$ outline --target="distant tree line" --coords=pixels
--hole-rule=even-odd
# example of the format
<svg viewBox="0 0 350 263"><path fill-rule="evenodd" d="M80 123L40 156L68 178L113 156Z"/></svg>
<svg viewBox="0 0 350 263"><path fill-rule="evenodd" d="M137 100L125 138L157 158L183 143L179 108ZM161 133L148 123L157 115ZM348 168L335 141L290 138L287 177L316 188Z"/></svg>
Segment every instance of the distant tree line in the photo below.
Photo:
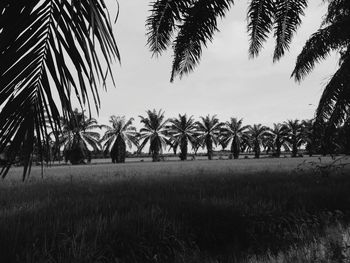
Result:
<svg viewBox="0 0 350 263"><path fill-rule="evenodd" d="M311 156L315 154L350 154L350 121L333 129L326 123L318 122L314 120L289 120L282 123L274 123L272 128L261 124L243 125L243 120L233 117L228 121L222 122L214 115L201 116L197 122L192 116L178 114L178 117L166 119L164 111L148 110L145 116L139 116L142 127L139 131L133 126L134 118L127 119L123 116L110 116L110 125L101 125L97 123L96 119L87 117L76 109L73 118L69 121L61 120L61 132L50 134L49 143L41 151L35 146L33 156L41 162L57 161L62 159L73 164L78 164L91 161L92 154L100 153L111 158L113 163L121 163L125 161L128 148L136 147L138 154L148 145L148 154L151 155L153 161L161 161L161 155L165 149L172 150L174 154L179 156L180 160L187 160L188 154L191 150L196 155L199 148L206 149L206 154L209 160L213 159L214 147L219 147L223 150L230 151L229 158L238 159L241 153L252 152L255 158L259 158L262 151L273 157L280 157L282 151L291 153L291 157L298 157L301 146L305 148L304 152ZM10 153L4 151L0 157L2 162L6 162L7 157ZM16 160L21 160L20 154Z"/></svg>

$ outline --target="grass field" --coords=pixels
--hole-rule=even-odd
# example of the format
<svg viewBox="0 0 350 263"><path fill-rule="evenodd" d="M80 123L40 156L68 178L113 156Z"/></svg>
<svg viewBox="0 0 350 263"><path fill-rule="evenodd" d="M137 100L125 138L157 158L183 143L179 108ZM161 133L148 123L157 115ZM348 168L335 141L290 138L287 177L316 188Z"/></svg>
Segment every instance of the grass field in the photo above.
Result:
<svg viewBox="0 0 350 263"><path fill-rule="evenodd" d="M44 169L44 175L39 167L33 167L31 175L25 182L21 182L21 168L17 167L11 170L7 178L0 182L0 262L196 262L349 262L350 258L350 166L326 165L333 161L329 158L298 158L258 159L253 159L177 162L173 161L156 163L146 162L133 162L122 164L99 164L75 166L62 165Z"/></svg>

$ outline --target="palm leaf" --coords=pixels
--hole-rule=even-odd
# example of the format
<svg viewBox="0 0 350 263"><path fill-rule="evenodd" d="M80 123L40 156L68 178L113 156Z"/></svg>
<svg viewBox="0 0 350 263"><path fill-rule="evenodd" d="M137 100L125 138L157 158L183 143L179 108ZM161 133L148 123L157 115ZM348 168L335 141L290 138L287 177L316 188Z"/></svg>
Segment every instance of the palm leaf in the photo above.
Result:
<svg viewBox="0 0 350 263"><path fill-rule="evenodd" d="M172 66L171 81L178 75L181 77L185 74L190 73L198 65L202 51L202 46L206 46L208 41L212 41L214 33L217 31L217 18L224 17L226 11L230 8L233 3L233 0L214 0L210 1L196 1L192 6L187 9L183 19L183 24L179 26L179 31L174 43L174 57Z"/></svg>
<svg viewBox="0 0 350 263"><path fill-rule="evenodd" d="M249 5L248 12L248 30L250 39L249 52L249 56L253 57L257 56L268 36L268 34L272 29L275 9L275 5L273 0L252 0Z"/></svg>
<svg viewBox="0 0 350 263"><path fill-rule="evenodd" d="M322 120L328 120L330 124L336 126L343 123L350 114L349 110L350 106L350 91L349 87L350 79L350 57L345 61L344 61L325 88L320 100L319 105L317 109L316 114L317 119Z"/></svg>
<svg viewBox="0 0 350 263"><path fill-rule="evenodd" d="M171 0L162 0L158 1L154 1L152 4L151 15L147 18L146 22L147 34L148 38L147 43L149 45L151 52L155 55L159 55L163 51L170 45L172 36L177 27L176 28L176 23L181 21L182 14L182 10L186 9L190 4L193 0L179 0L175 1Z"/></svg>
<svg viewBox="0 0 350 263"><path fill-rule="evenodd" d="M274 27L275 31L274 35L276 39L276 45L274 53L273 60L276 61L280 59L284 55L285 51L289 49L289 46L295 33L297 29L301 23L301 18L304 14L304 10L306 9L308 1L306 0L281 0L275 2L275 16Z"/></svg>
<svg viewBox="0 0 350 263"><path fill-rule="evenodd" d="M295 68L293 71L292 76L294 76L297 81L300 81L313 70L315 64L326 58L329 55L330 51L339 49L349 38L350 34L350 30L348 25L350 24L350 18L349 18L333 24L332 24L325 28L318 30L306 43L302 51L298 56Z"/></svg>
<svg viewBox="0 0 350 263"><path fill-rule="evenodd" d="M74 1L70 0L36 0L18 1L2 0L0 6L1 15L0 32L0 105L2 109L0 115L0 152L4 151L6 146L10 144L11 150L11 162L23 146L25 163L24 177L29 170L31 152L34 142L34 134L40 142L47 140L49 133L46 128L47 120L45 116L49 119L50 128L57 134L60 124L60 114L69 120L73 115L71 103L71 94L75 95L81 104L88 103L91 96L97 109L100 103L97 89L98 83L105 84L106 75L112 76L110 64L114 58L119 58L118 50L112 32L111 26L103 0ZM5 176L9 168L9 166L0 173ZM59 100L53 98L53 92L58 94ZM102 64L107 65L106 71L102 70ZM98 57L97 53L102 53L102 59Z"/></svg>

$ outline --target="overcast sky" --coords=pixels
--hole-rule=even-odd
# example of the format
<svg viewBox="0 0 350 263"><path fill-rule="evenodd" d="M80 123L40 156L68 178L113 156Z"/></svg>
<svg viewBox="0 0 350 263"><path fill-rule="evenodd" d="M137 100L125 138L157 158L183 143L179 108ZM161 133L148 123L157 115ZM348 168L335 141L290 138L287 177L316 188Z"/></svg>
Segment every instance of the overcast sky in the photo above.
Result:
<svg viewBox="0 0 350 263"><path fill-rule="evenodd" d="M172 52L165 53L161 58L153 58L146 45L145 22L149 8L149 1L141 0L119 0L120 8L120 14L117 23L113 26L122 59L122 65L113 65L116 72L116 88L110 83L108 87L108 92L101 92L101 102L102 106L98 120L102 123L107 123L110 115L122 115L135 118L135 123L138 127L139 115L144 115L147 109L163 109L167 117L174 117L181 113L192 115L196 118L210 114L217 114L221 121L225 121L232 117L243 118L245 124L261 123L267 125L271 125L275 122L282 122L288 119L305 119L312 118L326 82L337 68L336 57L331 57L316 67L313 73L308 76L301 84L295 83L290 77L297 56L308 37L318 29L322 17L325 13L325 7L321 1L309 1L310 5L303 20L303 24L294 40L289 53L278 63L273 64L272 59L274 43L272 38L267 44L257 59L248 59L248 42L246 14L248 0L238 0L225 19L219 23L220 32L215 35L215 39L203 52L203 56L200 64L193 73L181 79L176 79L174 83L169 83L172 58ZM115 0L106 0L107 4L112 4L110 9L113 16L116 10Z"/></svg>

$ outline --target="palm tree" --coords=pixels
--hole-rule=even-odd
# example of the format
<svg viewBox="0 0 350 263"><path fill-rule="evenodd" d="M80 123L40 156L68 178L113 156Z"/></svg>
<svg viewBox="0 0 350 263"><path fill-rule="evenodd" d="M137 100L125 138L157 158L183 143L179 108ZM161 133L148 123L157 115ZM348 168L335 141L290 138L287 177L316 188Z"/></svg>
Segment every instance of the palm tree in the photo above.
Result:
<svg viewBox="0 0 350 263"><path fill-rule="evenodd" d="M281 151L281 147L283 147L286 149L288 149L288 147L286 143L288 134L288 128L286 125L279 123L274 123L272 129L269 129L270 134L271 132L272 138L272 147L274 150L274 154L276 157L280 157Z"/></svg>
<svg viewBox="0 0 350 263"><path fill-rule="evenodd" d="M62 132L59 138L59 142L60 146L63 150L66 160L69 160L72 164L76 164L83 163L84 159L91 160L91 156L90 151L97 151L101 149L99 141L100 134L92 130L96 129L101 127L97 123L96 119L92 118L86 118L83 112L79 112L76 108L73 113L74 113L74 119L71 119L69 122L62 118Z"/></svg>
<svg viewBox="0 0 350 263"><path fill-rule="evenodd" d="M111 116L109 121L112 126L104 125L100 126L107 129L104 135L101 140L101 142L104 142L103 149L108 152L109 152L113 163L124 163L126 155L126 144L130 149L133 145L138 146L138 134L135 127L132 126L133 118L127 120L124 115L123 117L117 116Z"/></svg>
<svg viewBox="0 0 350 263"><path fill-rule="evenodd" d="M166 126L168 120L164 120L164 113L161 109L157 113L155 109L152 111L150 110L146 111L148 117L139 116L141 119L141 123L143 123L144 127L140 129L140 142L142 139L142 143L140 144L139 151L143 149L147 143L150 143L149 149L149 153L152 154L152 162L160 161L160 154L166 146L166 142L167 138L166 137L167 133Z"/></svg>
<svg viewBox="0 0 350 263"><path fill-rule="evenodd" d="M238 159L239 158L240 150L242 142L247 135L245 132L249 126L242 126L242 124L243 120L241 119L239 120L235 118L230 118L230 122L226 122L222 129L222 135L224 139L225 143L230 144L231 142L231 152L233 155L234 159Z"/></svg>
<svg viewBox="0 0 350 263"><path fill-rule="evenodd" d="M259 158L260 157L261 147L263 144L263 142L268 135L268 127L264 126L263 126L260 124L254 124L253 126L249 126L248 128L249 142L250 148L252 148L255 154L255 158Z"/></svg>
<svg viewBox="0 0 350 263"><path fill-rule="evenodd" d="M103 0L88 0L84 1L58 0L41 1L37 0L19 1L1 0L0 5L1 22L0 28L0 153L11 141L10 150L15 157L20 150L25 159L24 167L24 177L30 170L30 161L34 146L34 137L38 142L46 144L51 130L59 131L61 116L65 118L67 123L74 119L74 115L71 103L71 96L75 95L82 107L93 97L93 104L99 107L98 88L99 84L105 85L107 77L113 74L110 65L115 58L119 59L119 55L107 9ZM46 123L45 116L49 116L50 130L45 127ZM1 170L1 175L6 175L10 165Z"/></svg>
<svg viewBox="0 0 350 263"><path fill-rule="evenodd" d="M298 152L298 148L305 142L304 137L303 131L303 127L302 123L299 122L299 120L289 120L284 124L286 125L288 129L287 142L291 145L292 151L292 157L297 157Z"/></svg>
<svg viewBox="0 0 350 263"><path fill-rule="evenodd" d="M308 154L311 157L316 151L317 153L317 147L319 148L317 144L318 140L315 135L315 124L314 120L303 120L302 122L303 130L303 134L304 140L306 144L305 149Z"/></svg>
<svg viewBox="0 0 350 263"><path fill-rule="evenodd" d="M209 114L205 117L200 117L200 121L196 122L198 137L199 140L201 145L205 145L207 149L207 155L209 160L212 160L213 154L213 144L216 146L219 142L220 130L222 126L222 123L220 123L218 118L214 114L211 118Z"/></svg>
<svg viewBox="0 0 350 263"><path fill-rule="evenodd" d="M170 139L174 145L178 145L180 148L181 153L180 154L180 159L183 160L187 160L188 147L188 143L193 144L195 141L196 125L192 115L188 118L186 114L184 115L179 114L178 118L170 119L170 124L168 132L169 132L170 138Z"/></svg>

